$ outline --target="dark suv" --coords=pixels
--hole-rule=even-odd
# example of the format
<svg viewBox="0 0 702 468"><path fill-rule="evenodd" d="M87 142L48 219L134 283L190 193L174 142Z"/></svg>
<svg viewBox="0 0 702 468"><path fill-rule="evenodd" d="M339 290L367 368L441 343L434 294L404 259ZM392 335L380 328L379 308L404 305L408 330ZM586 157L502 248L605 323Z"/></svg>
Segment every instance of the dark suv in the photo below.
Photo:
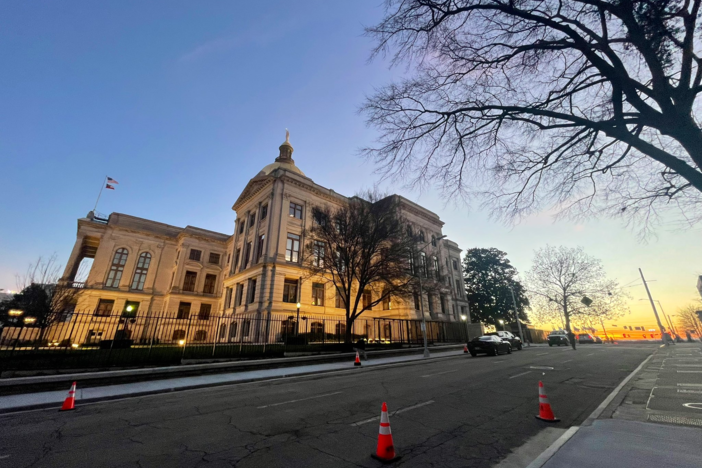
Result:
<svg viewBox="0 0 702 468"><path fill-rule="evenodd" d="M510 332L506 331L498 331L496 332L488 333L485 335L492 336L496 336L500 337L504 341L509 342L513 349L518 350L522 350L522 343L521 339Z"/></svg>

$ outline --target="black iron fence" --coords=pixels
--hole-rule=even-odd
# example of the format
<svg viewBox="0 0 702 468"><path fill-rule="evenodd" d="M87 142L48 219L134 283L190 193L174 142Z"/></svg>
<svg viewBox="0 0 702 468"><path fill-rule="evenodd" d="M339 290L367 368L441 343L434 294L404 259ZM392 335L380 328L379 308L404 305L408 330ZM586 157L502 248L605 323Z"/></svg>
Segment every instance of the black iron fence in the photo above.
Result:
<svg viewBox="0 0 702 468"><path fill-rule="evenodd" d="M253 314L234 316L199 314L179 317L175 312L135 316L127 315L100 315L95 312L74 312L44 328L29 326L5 327L0 335L0 371L12 370L120 367L179 364L182 360L215 359L228 359L281 356L288 352L338 351L346 349L346 322L344 317L332 316L310 316ZM422 320L412 320L376 318L362 318L354 321L349 332L352 342L363 341L368 349L415 346L423 345ZM426 321L428 343L461 343L467 339L465 323Z"/></svg>

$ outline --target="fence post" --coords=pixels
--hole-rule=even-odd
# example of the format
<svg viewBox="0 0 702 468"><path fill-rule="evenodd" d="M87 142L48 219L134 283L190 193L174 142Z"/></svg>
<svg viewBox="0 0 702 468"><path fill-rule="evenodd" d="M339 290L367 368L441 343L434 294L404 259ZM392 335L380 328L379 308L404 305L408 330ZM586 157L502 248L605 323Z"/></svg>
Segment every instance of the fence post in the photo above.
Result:
<svg viewBox="0 0 702 468"><path fill-rule="evenodd" d="M217 320L217 324L214 331L213 342L212 357L214 358L215 354L217 341L219 338L219 330L221 318L221 316L219 316Z"/></svg>
<svg viewBox="0 0 702 468"><path fill-rule="evenodd" d="M322 340L323 348L325 345L325 339L326 331L325 320L323 317L322 325L323 324L322 336Z"/></svg>
<svg viewBox="0 0 702 468"><path fill-rule="evenodd" d="M191 326L192 320L192 316L189 315L188 318L189 323L187 328L182 352L181 357L181 365L184 358L185 352L189 342L189 331Z"/></svg>

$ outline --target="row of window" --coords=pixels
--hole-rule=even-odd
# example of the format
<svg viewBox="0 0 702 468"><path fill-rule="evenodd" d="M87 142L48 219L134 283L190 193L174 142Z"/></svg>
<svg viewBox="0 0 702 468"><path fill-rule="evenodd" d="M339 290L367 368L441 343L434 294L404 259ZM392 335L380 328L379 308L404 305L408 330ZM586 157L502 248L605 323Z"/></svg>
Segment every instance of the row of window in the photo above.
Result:
<svg viewBox="0 0 702 468"><path fill-rule="evenodd" d="M268 207L267 203L261 206L260 215L261 222L267 218ZM248 225L249 229L252 229L254 227L256 220L256 212L249 214ZM246 227L246 223L243 218L239 223L239 234L243 233Z"/></svg>
<svg viewBox="0 0 702 468"><path fill-rule="evenodd" d="M128 257L128 252L126 248L120 248L115 251L105 285L107 288L118 288L123 274L125 265ZM132 290L143 291L145 281L152 257L150 253L146 252L142 252L139 256L133 277L130 287Z"/></svg>
<svg viewBox="0 0 702 468"><path fill-rule="evenodd" d="M189 256L189 260L200 262L202 255L202 251L198 249L190 249ZM219 265L221 260L221 253L210 252L209 256L208 263L213 264Z"/></svg>
<svg viewBox="0 0 702 468"><path fill-rule="evenodd" d="M430 314L434 314L436 312L435 305L435 300L436 298L434 294L428 292L427 297L428 306ZM446 314L448 309L447 307L448 303L448 299L445 295L441 294L439 297L439 301L441 313ZM413 299L415 310L420 311L421 307L420 298L418 292L413 292Z"/></svg>

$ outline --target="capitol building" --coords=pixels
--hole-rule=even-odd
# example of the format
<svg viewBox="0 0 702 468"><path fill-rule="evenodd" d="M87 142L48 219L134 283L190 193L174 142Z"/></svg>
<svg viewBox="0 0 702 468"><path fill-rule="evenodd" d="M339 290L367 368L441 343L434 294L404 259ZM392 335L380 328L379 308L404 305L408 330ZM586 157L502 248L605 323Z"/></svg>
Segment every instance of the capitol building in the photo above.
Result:
<svg viewBox="0 0 702 468"><path fill-rule="evenodd" d="M345 310L333 284L308 280L302 260L314 208L340 206L347 203L348 198L311 180L294 162L292 145L287 137L276 157L248 182L231 208L237 213L234 233L221 233L191 226L179 227L120 213L102 217L93 212L78 220L76 241L61 280L81 290L75 309L103 317L126 314L142 317L158 314L169 314L176 318L223 316L229 317L246 316L269 317L273 314L290 314L296 312L298 302L306 314L344 319ZM456 243L442 237L443 222L435 213L401 196L392 195L397 198L401 217L411 225L411 230L427 243L422 252L431 270L444 279L440 290L381 302L363 314L363 318L419 319L423 309L426 320L454 322L469 314L461 271L461 251ZM88 272L79 273L84 263L91 264Z"/></svg>

